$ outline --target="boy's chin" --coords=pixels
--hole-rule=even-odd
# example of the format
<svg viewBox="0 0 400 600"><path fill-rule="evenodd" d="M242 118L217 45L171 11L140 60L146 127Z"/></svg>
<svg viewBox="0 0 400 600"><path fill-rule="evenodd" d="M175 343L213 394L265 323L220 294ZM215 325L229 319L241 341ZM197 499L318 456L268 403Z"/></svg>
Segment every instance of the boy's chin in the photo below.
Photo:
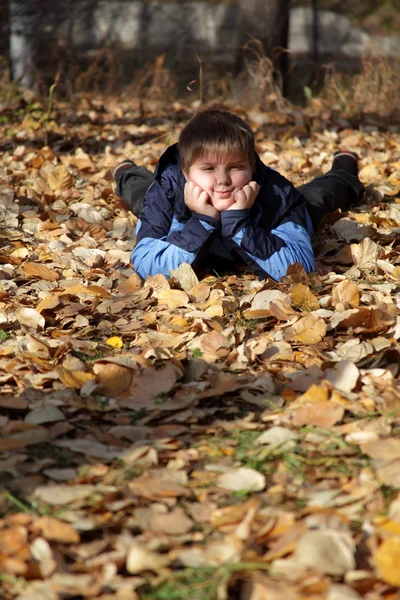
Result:
<svg viewBox="0 0 400 600"><path fill-rule="evenodd" d="M212 204L213 204L214 208L220 212L229 209L235 202L236 201L232 198L229 198L225 199L219 199L215 200Z"/></svg>

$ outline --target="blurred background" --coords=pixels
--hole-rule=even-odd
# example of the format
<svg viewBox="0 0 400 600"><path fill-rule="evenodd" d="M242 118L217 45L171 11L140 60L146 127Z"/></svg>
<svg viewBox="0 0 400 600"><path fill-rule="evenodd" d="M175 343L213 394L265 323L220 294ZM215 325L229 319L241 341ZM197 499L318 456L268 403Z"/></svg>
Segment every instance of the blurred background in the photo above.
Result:
<svg viewBox="0 0 400 600"><path fill-rule="evenodd" d="M57 76L57 94L67 98L78 92L119 93L162 100L192 96L204 100L229 98L239 104L282 107L285 99L301 104L309 102L327 86L341 88L344 100L349 86L354 86L354 76L363 74L366 86L373 77L386 87L383 96L395 96L399 90L400 34L400 0L163 0L0 0L1 29L0 46L2 81L23 89L33 89L37 95L46 94ZM350 76L352 83L345 82Z"/></svg>

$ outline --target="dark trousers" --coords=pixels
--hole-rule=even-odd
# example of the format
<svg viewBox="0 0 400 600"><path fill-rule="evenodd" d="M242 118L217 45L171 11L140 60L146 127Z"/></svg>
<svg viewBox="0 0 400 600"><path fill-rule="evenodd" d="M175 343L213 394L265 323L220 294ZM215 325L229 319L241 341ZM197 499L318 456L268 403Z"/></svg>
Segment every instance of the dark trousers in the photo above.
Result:
<svg viewBox="0 0 400 600"><path fill-rule="evenodd" d="M345 210L355 204L363 197L364 187L356 175L335 167L328 172L297 188L306 199L306 206L312 222L314 230L316 230L322 218L327 214L340 208ZM135 215L139 217L142 211L145 193L153 180L153 174L144 167L137 166L129 168L117 181L116 192Z"/></svg>

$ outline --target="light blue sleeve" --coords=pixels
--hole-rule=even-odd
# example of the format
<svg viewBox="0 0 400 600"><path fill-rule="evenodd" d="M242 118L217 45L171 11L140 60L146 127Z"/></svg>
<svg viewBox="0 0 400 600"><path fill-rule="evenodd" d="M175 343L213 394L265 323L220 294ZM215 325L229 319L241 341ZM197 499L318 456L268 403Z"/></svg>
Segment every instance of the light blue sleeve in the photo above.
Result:
<svg viewBox="0 0 400 600"><path fill-rule="evenodd" d="M270 231L268 235L273 235L279 237L286 245L282 247L265 259L250 253L243 248L241 243L246 230L246 226L244 226L236 233L232 239L239 247L242 253L244 253L266 274L278 281L286 274L288 266L296 262L301 263L308 273L314 270L314 255L311 240L307 231L300 225L291 222L287 222Z"/></svg>
<svg viewBox="0 0 400 600"><path fill-rule="evenodd" d="M166 241L166 238L157 239L151 238L143 238L134 249L132 253L132 262L136 272L143 280L149 275L151 276L160 273L169 278L171 269L177 269L180 264L184 262L192 264L198 253L192 253L177 247Z"/></svg>
<svg viewBox="0 0 400 600"><path fill-rule="evenodd" d="M159 273L165 275L168 279L170 276L170 270L175 270L184 262L192 264L198 256L201 245L201 239L196 250L192 252L180 247L168 240L169 236L182 232L187 228L187 224L180 223L174 216L168 235L161 238L146 237L141 239L134 248L131 258L135 270L142 279ZM200 224L205 240L216 228L207 222L199 219L196 228L196 230ZM139 220L136 231L136 235L138 235L142 223Z"/></svg>

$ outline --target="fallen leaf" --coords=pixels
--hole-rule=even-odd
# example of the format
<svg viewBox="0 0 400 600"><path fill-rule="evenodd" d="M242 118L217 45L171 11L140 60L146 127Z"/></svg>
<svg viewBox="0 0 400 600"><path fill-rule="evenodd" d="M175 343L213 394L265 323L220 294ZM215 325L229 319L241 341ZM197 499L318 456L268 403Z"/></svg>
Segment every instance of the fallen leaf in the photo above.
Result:
<svg viewBox="0 0 400 600"><path fill-rule="evenodd" d="M162 555L148 550L142 546L137 544L132 544L128 551L126 564L126 568L129 573L136 574L145 571L153 571L157 573L171 562L172 558L170 558L164 554Z"/></svg>
<svg viewBox="0 0 400 600"><path fill-rule="evenodd" d="M181 290L167 289L162 289L158 295L158 300L159 304L166 304L170 309L174 309L180 307L187 306L189 302L189 298L187 294Z"/></svg>
<svg viewBox="0 0 400 600"><path fill-rule="evenodd" d="M344 305L345 308L354 308L359 306L360 302L360 296L359 292L358 287L354 281L344 280L334 287L332 291L332 305L335 306L340 303Z"/></svg>
<svg viewBox="0 0 400 600"><path fill-rule="evenodd" d="M50 188L54 191L64 190L70 188L72 184L72 177L63 165L58 165L60 166L55 167L49 175L47 182Z"/></svg>
<svg viewBox="0 0 400 600"><path fill-rule="evenodd" d="M345 408L336 402L328 401L326 402L318 402L320 403L306 405L299 408L293 414L291 421L294 426L300 427L305 425L318 427L324 429L330 429L339 421L344 417Z"/></svg>
<svg viewBox="0 0 400 600"><path fill-rule="evenodd" d="M56 541L67 544L78 544L80 541L80 536L77 531L75 531L71 525L51 516L44 516L34 520L31 530L40 532L43 537L51 541Z"/></svg>
<svg viewBox="0 0 400 600"><path fill-rule="evenodd" d="M292 305L302 310L307 312L317 310L319 309L319 303L317 298L311 291L308 286L301 283L297 283L294 287L290 295Z"/></svg>
<svg viewBox="0 0 400 600"><path fill-rule="evenodd" d="M283 332L283 336L286 341L293 340L307 344L316 344L322 341L327 331L327 327L324 320L314 315L309 315L299 320L293 325L286 328Z"/></svg>
<svg viewBox="0 0 400 600"><path fill-rule="evenodd" d="M167 514L161 514L155 515L151 521L151 529L169 535L182 535L188 533L193 527L193 523L181 509L178 508Z"/></svg>
<svg viewBox="0 0 400 600"><path fill-rule="evenodd" d="M249 492L254 492L263 490L266 485L266 477L261 473L251 468L245 467L238 467L240 468L230 470L220 475L217 480L217 485L218 487L233 491L238 491L245 490Z"/></svg>
<svg viewBox="0 0 400 600"><path fill-rule="evenodd" d="M199 282L198 278L193 269L188 263L182 262L176 270L170 270L170 277L174 278L186 292L190 292L194 286L198 286Z"/></svg>
<svg viewBox="0 0 400 600"><path fill-rule="evenodd" d="M59 280L59 274L55 271L49 268L44 265L36 263L24 263L21 268L26 276L53 282Z"/></svg>
<svg viewBox="0 0 400 600"><path fill-rule="evenodd" d="M393 537L382 542L375 554L374 560L380 577L387 583L396 587L400 587L400 572L398 567L400 559L400 537Z"/></svg>
<svg viewBox="0 0 400 600"><path fill-rule="evenodd" d="M254 442L258 445L263 445L268 446L269 449L275 451L277 450L282 451L286 451L294 448L299 437L298 433L287 428L279 426L274 426L262 433Z"/></svg>
<svg viewBox="0 0 400 600"><path fill-rule="evenodd" d="M310 531L304 534L298 542L294 554L295 562L305 568L314 570L320 573L337 576L342 576L348 571L355 569L356 565L354 557L354 546L353 541L349 535L333 530L327 530L325 531Z"/></svg>
<svg viewBox="0 0 400 600"><path fill-rule="evenodd" d="M358 381L360 374L359 370L354 363L348 360L343 360L336 364L333 369L328 369L325 373L325 378L333 384L339 390L349 393L354 389Z"/></svg>
<svg viewBox="0 0 400 600"><path fill-rule="evenodd" d="M120 337L116 336L112 336L114 337L111 337L106 340L106 344L117 349L119 349L123 348L123 341Z"/></svg>

